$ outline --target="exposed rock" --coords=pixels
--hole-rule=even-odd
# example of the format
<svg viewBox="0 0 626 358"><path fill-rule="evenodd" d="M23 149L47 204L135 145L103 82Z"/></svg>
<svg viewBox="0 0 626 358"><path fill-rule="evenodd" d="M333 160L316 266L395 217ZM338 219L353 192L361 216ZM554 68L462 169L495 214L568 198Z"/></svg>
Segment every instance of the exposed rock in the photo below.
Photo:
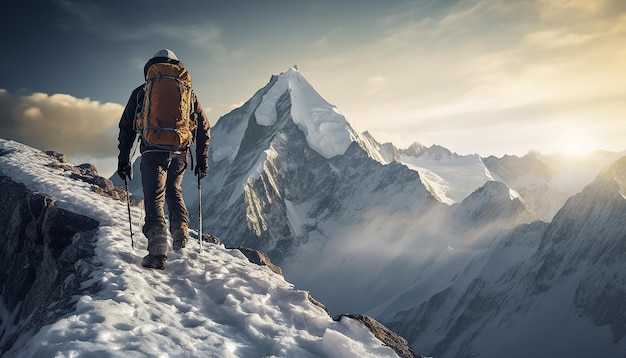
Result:
<svg viewBox="0 0 626 358"><path fill-rule="evenodd" d="M47 151L46 154L56 160L50 164L50 167L68 172L70 178L82 181L87 183L93 185L92 189L97 193L103 196L112 198L121 201L126 201L126 191L120 187L116 187L112 181L99 175L97 168L93 165L88 163L84 163L77 166L67 163L65 155L51 151ZM130 196L130 204L134 206L141 207L143 206L143 200L135 196Z"/></svg>
<svg viewBox="0 0 626 358"><path fill-rule="evenodd" d="M251 262L261 266L266 266L272 271L277 274L282 275L282 269L278 266L272 263L268 256L261 252L249 248L243 247L236 248L243 253L248 259Z"/></svg>
<svg viewBox="0 0 626 358"><path fill-rule="evenodd" d="M321 308L330 316L330 313L325 305L311 296L310 291L308 294L308 300L315 305Z"/></svg>
<svg viewBox="0 0 626 358"><path fill-rule="evenodd" d="M90 287L81 286L93 271L94 261L95 233L99 224L96 220L56 207L54 200L37 193L32 193L22 185L14 182L8 177L0 176L0 200L11 205L0 205L0 287L8 315L6 321L0 321L0 339L3 343L0 350L3 353L10 349L20 336L36 333L42 326L52 323L71 310L77 298L84 294L98 290L97 283Z"/></svg>
<svg viewBox="0 0 626 358"><path fill-rule="evenodd" d="M221 243L220 239L213 235L204 233L203 232L202 237L203 242L206 242L217 245L221 245Z"/></svg>
<svg viewBox="0 0 626 358"><path fill-rule="evenodd" d="M362 323L371 331L373 335L386 345L393 349L401 358L416 358L423 357L412 350L409 346L406 340L372 318L368 316L360 314L343 314L333 319L336 321L340 321L344 316L358 321Z"/></svg>
<svg viewBox="0 0 626 358"><path fill-rule="evenodd" d="M64 154L53 151L45 151L45 154L57 160L58 162L63 163L68 163L67 158Z"/></svg>

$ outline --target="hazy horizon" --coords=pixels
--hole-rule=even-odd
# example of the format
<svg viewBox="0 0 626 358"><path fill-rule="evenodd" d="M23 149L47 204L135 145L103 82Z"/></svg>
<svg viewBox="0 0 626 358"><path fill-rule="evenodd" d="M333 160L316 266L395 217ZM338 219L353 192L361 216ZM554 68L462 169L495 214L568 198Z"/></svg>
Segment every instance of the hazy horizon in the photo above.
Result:
<svg viewBox="0 0 626 358"><path fill-rule="evenodd" d="M132 89L141 83L143 64L160 48L171 48L192 72L195 90L208 113L211 123L249 99L272 76L297 65L302 74L327 101L334 104L357 131L369 131L377 140L407 147L414 142L441 145L459 154L523 156L530 151L577 154L594 150L625 151L626 83L617 79L624 77L626 57L622 44L626 29L626 3L614 0L588 2L583 0L469 1L318 1L314 3L295 4L282 0L265 2L241 1L218 3L182 1L177 4L191 11L167 12L166 2L158 1L146 9L139 3L51 0L32 12L31 5L15 2L7 5L11 18L1 24L6 53L0 67L0 135L42 149L63 152L72 160L93 158L104 174L114 170L117 153L117 123Z"/></svg>

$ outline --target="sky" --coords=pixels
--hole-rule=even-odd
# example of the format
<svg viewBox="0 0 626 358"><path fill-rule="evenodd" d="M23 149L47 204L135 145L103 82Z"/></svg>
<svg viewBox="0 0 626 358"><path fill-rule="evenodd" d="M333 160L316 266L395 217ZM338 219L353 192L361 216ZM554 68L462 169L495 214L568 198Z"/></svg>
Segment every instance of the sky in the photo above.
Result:
<svg viewBox="0 0 626 358"><path fill-rule="evenodd" d="M500 155L523 155L532 150L548 154L558 152L577 153L597 149L620 151L626 150L626 100L626 2L619 0L425 0L211 1L147 1L52 0L45 2L14 2L7 4L0 30L4 53L0 58L0 137L14 139L42 150L64 152L73 163L92 162L107 176L115 170L117 151L117 122L132 90L142 82L142 67L161 48L171 48L191 72L195 90L213 125L223 115L245 102L274 75L297 65L300 72L327 101L335 105L357 131L369 131L381 142L392 142L402 149L415 142L441 145L460 154Z"/></svg>

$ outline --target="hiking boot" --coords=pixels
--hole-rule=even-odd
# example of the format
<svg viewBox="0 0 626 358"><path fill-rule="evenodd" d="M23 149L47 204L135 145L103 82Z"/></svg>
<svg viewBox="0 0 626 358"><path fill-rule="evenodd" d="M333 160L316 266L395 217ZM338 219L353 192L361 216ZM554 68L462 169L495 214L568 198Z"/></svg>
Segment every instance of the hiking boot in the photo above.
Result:
<svg viewBox="0 0 626 358"><path fill-rule="evenodd" d="M142 262L142 266L144 267L157 269L164 270L165 267L164 264L167 259L167 255L153 255L149 254L143 258Z"/></svg>
<svg viewBox="0 0 626 358"><path fill-rule="evenodd" d="M148 241L147 250L150 255L155 256L166 255L168 250L168 238L165 229L164 223L160 222L146 222L143 228L143 232L146 237Z"/></svg>
<svg viewBox="0 0 626 358"><path fill-rule="evenodd" d="M173 250L178 251L183 248L186 247L187 241L188 243L188 238L183 236L183 237L178 238L174 238L173 243Z"/></svg>
<svg viewBox="0 0 626 358"><path fill-rule="evenodd" d="M176 252L185 247L189 239L188 234L188 230L186 224L180 224L176 225L173 225L169 228L172 235L173 241L173 248Z"/></svg>

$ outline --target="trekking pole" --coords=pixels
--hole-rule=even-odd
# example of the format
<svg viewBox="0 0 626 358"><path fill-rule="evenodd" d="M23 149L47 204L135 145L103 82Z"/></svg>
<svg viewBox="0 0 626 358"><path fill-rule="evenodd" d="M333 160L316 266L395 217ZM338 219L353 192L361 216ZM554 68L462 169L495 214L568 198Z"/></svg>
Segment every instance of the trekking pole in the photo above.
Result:
<svg viewBox="0 0 626 358"><path fill-rule="evenodd" d="M202 203L201 182L201 175L198 175L198 215L199 225L198 230L199 246L200 254L202 251Z"/></svg>
<svg viewBox="0 0 626 358"><path fill-rule="evenodd" d="M131 246L133 250L134 248L134 241L133 236L134 236L132 228L132 220L131 215L130 202L128 186L127 178L125 176L124 181L125 182L126 198L128 211L128 215L130 231L131 241Z"/></svg>

